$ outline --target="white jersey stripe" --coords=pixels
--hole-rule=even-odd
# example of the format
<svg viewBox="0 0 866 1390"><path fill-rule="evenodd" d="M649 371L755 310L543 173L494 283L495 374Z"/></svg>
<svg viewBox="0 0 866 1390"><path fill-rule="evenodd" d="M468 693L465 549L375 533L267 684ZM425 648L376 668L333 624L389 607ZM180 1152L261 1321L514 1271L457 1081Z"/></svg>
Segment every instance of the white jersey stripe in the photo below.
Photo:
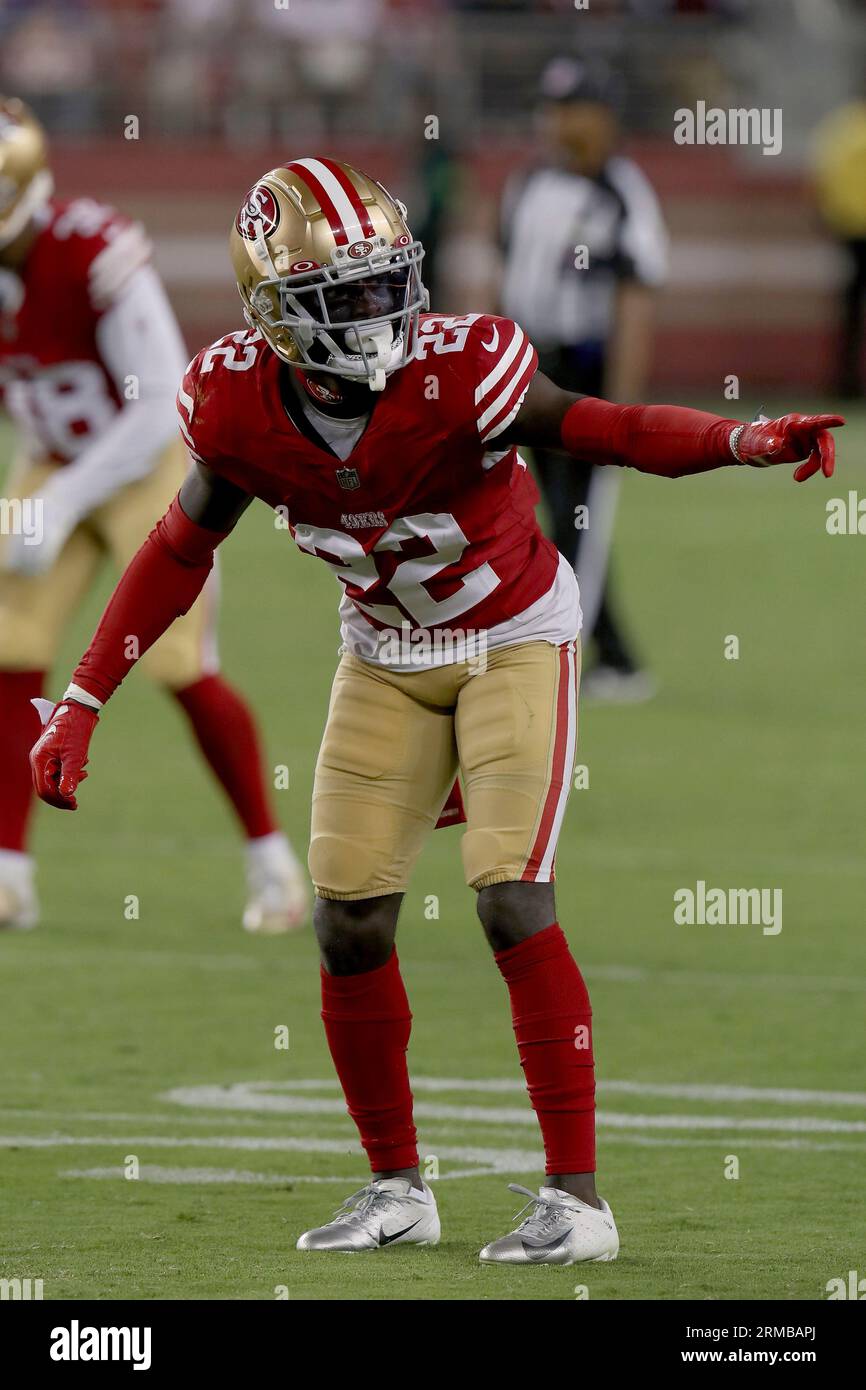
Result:
<svg viewBox="0 0 866 1390"><path fill-rule="evenodd" d="M484 436L485 429L508 404L516 387L521 380L527 368L533 361L535 357L535 349L531 343L527 343L525 352L516 370L509 374L509 378L504 388L478 419L477 424L479 432Z"/></svg>
<svg viewBox="0 0 866 1390"><path fill-rule="evenodd" d="M314 158L304 158L293 161L294 167L305 169L321 184L334 206L336 212L345 230L349 244L365 238L358 214L340 182L331 171L320 161Z"/></svg>
<svg viewBox="0 0 866 1390"><path fill-rule="evenodd" d="M523 385L518 388L519 394L513 399L513 403L510 409L488 429L482 437L483 442L488 442L504 432L516 417L522 405L534 374L534 362Z"/></svg>
<svg viewBox="0 0 866 1390"><path fill-rule="evenodd" d="M179 427L185 442L190 450L194 450L194 442L187 426L191 428L194 403L193 399L182 387L178 389L176 401ZM184 422L184 412L188 421Z"/></svg>
<svg viewBox="0 0 866 1390"><path fill-rule="evenodd" d="M483 399L494 387L509 367L519 351L525 336L519 326L515 324L512 339L507 348L497 362L493 369L477 388L475 394L475 403L479 404ZM496 332L500 331L497 324Z"/></svg>

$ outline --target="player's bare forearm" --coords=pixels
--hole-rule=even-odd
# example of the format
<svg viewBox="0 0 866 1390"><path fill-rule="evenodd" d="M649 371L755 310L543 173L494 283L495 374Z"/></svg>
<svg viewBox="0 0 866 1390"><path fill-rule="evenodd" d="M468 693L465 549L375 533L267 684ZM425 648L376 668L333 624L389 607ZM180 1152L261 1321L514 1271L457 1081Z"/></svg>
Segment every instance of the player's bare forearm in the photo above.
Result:
<svg viewBox="0 0 866 1390"><path fill-rule="evenodd" d="M502 435L503 444L514 444L532 447L562 449L562 424L568 412L578 401L585 399L584 395L563 390L541 372L537 371L531 382L517 416L512 425Z"/></svg>
<svg viewBox="0 0 866 1390"><path fill-rule="evenodd" d="M800 463L793 476L800 482L820 471L827 477L833 474L835 450L832 428L845 424L842 416L789 414L776 420L745 423L681 406L620 405L562 390L542 374L536 373L514 423L502 441L535 447L560 448L587 462L624 466L665 477L680 477L738 463L761 467L790 462Z"/></svg>

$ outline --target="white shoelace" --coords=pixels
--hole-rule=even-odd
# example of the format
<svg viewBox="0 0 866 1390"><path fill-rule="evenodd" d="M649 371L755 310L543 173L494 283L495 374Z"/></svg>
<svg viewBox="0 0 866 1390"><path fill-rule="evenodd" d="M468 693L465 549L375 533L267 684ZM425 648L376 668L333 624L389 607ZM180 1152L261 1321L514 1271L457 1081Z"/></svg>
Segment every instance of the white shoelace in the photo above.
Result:
<svg viewBox="0 0 866 1390"><path fill-rule="evenodd" d="M520 1184L508 1184L509 1190L520 1195L524 1195L529 1199L513 1218L516 1222L531 1205L536 1209L516 1228L514 1233L521 1232L532 1236L541 1237L552 1233L560 1222L564 1212L573 1215L575 1209L569 1204L558 1199L543 1197Z"/></svg>
<svg viewBox="0 0 866 1390"><path fill-rule="evenodd" d="M375 1208L380 1208L382 1217L395 1207L412 1201L412 1193L401 1194L393 1191L382 1191L373 1183L369 1183L345 1199L328 1224L347 1224L363 1222Z"/></svg>

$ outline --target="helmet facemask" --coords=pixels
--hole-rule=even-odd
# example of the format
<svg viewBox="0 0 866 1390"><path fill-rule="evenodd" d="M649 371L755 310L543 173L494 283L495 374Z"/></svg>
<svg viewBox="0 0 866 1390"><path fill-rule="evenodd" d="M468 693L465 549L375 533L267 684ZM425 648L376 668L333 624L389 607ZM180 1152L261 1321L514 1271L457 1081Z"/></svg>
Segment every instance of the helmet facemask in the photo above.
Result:
<svg viewBox="0 0 866 1390"><path fill-rule="evenodd" d="M389 374L411 361L417 346L419 313L430 303L419 272L424 249L417 240L395 248L378 236L368 254L351 258L344 248L334 250L334 264L263 279L250 294L249 306L253 320L277 354L310 372L329 373L350 381L365 382L371 391L382 391ZM284 343L286 329L290 334L298 356L288 357Z"/></svg>

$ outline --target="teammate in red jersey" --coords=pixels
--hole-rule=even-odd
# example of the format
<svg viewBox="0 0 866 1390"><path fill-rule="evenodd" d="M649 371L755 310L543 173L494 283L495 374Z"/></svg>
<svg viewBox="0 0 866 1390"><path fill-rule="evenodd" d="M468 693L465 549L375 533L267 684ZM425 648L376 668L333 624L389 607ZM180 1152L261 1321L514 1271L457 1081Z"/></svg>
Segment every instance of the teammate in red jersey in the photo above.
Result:
<svg viewBox="0 0 866 1390"><path fill-rule="evenodd" d="M17 456L6 484L0 559L0 927L34 927L38 911L27 832L33 792L27 753L40 724L29 700L39 694L63 631L108 557L121 572L174 496L189 466L186 451L177 434L174 399L187 354L162 285L150 264L150 246L140 226L92 199L55 199L42 130L20 101L0 103L0 390L18 433ZM308 915L306 877L272 815L253 717L245 702L220 676L216 640L216 584L211 582L198 605L147 656L149 675L174 697L244 829L248 894L243 925L258 931L284 931L303 924Z"/></svg>
<svg viewBox="0 0 866 1390"><path fill-rule="evenodd" d="M99 712L132 664L121 637L134 630L144 651L196 600L217 548L255 496L266 501L303 551L326 560L339 580L343 647L316 772L309 864L317 895L315 924L322 955L322 1013L331 1054L374 1177L331 1221L300 1236L302 1250L352 1251L439 1240L439 1219L433 1194L420 1178L406 1057L411 1016L394 946L400 902L421 846L439 817L466 820L461 846L465 875L508 990L519 1055L545 1144L547 1178L517 1230L484 1246L484 1262L559 1263L616 1258L618 1237L612 1213L595 1188L594 1081L589 996L555 916L554 858L574 761L580 614L575 575L537 528L534 491L516 445L561 446L584 459L674 477L727 465L797 462L796 479L833 472L835 416L792 416L751 426L678 407L619 406L562 392L537 372L535 351L518 326L499 317L428 315L420 271L422 248L410 235L403 208L380 184L335 159L299 159L268 173L249 194L232 229L232 256L250 331L230 335L194 359L178 397L181 428L195 463L173 504L130 565L31 758L37 790L47 802L71 810ZM459 771L466 813L452 787Z"/></svg>

